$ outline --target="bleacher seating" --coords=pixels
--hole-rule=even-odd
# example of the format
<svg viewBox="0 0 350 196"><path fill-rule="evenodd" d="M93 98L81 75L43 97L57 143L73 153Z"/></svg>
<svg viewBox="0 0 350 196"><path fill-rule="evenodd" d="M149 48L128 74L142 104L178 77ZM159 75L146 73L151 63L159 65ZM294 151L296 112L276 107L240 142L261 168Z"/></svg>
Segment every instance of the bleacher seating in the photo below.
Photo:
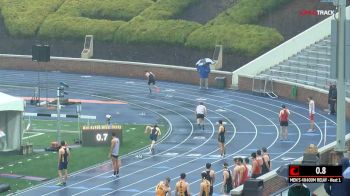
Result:
<svg viewBox="0 0 350 196"><path fill-rule="evenodd" d="M267 76L271 77L276 80L284 80L288 81L316 87L319 88L328 90L329 84L335 82L335 80L330 78L331 52L331 43L330 36L328 36L323 39L317 42L312 45L307 47L296 54L283 61L276 65L266 70L259 74L261 76ZM350 98L350 83L346 83L346 96Z"/></svg>

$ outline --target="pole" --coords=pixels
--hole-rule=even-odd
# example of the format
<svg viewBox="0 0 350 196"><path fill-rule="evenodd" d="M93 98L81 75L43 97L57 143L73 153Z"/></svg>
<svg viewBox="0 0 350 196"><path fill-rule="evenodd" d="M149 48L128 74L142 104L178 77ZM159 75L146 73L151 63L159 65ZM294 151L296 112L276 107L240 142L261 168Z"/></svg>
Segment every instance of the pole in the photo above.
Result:
<svg viewBox="0 0 350 196"><path fill-rule="evenodd" d="M61 138L60 123L60 87L58 87L57 90L57 141L60 146Z"/></svg>
<svg viewBox="0 0 350 196"><path fill-rule="evenodd" d="M324 133L324 147L326 144L327 130L327 122L325 119Z"/></svg>
<svg viewBox="0 0 350 196"><path fill-rule="evenodd" d="M82 132L80 126L80 118L81 108L81 104L80 104L78 105L77 106L77 110L78 120L78 124L79 138L79 143L82 144Z"/></svg>
<svg viewBox="0 0 350 196"><path fill-rule="evenodd" d="M345 152L345 95L345 84L344 80L345 68L345 30L346 8L346 0L335 0L336 6L338 6L338 10L337 31L338 35L337 36L337 118L336 141L336 146L335 150L339 152Z"/></svg>

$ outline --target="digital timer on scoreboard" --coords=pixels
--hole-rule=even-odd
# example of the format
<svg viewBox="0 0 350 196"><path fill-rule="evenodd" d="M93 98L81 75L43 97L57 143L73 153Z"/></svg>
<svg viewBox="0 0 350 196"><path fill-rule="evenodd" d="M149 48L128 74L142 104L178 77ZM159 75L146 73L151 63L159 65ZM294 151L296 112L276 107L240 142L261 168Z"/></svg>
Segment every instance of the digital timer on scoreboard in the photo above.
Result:
<svg viewBox="0 0 350 196"><path fill-rule="evenodd" d="M120 125L109 125L111 126L105 125L94 125L92 126L83 126L82 129L82 145L85 146L109 146L112 138L112 133L114 132L119 139L121 144L122 142L122 129Z"/></svg>
<svg viewBox="0 0 350 196"><path fill-rule="evenodd" d="M289 168L289 182L292 183L326 183L324 182L341 183L342 181L342 166L315 166L295 165L290 165Z"/></svg>

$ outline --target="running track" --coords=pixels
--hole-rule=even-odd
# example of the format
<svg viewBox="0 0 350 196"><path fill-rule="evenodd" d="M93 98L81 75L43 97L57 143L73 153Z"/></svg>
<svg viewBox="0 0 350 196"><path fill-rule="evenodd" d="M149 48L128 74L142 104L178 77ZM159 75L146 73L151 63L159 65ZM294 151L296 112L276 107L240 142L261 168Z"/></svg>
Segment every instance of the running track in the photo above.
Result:
<svg viewBox="0 0 350 196"><path fill-rule="evenodd" d="M74 173L69 178L68 185L64 187L55 186L56 181L52 180L41 185L24 190L19 195L123 195L154 195L155 185L167 176L172 178L171 184L172 190L181 172L186 172L191 194L197 194L199 190L200 174L206 162L211 162L217 174L217 180L214 186L214 193L218 196L222 179L222 165L225 161L232 165L232 159L236 156L247 156L257 149L264 146L268 147L271 155L273 169L303 155L303 151L308 144L312 143L322 146L323 129L325 119L328 125L327 143L335 140L335 119L320 110L316 110L316 133L306 133L309 126L307 116L308 112L306 103L298 103L280 99L273 99L251 95L242 92L217 89L199 90L197 86L163 82L157 83L161 88L161 93L149 95L145 80L96 76L87 77L81 75L50 72L47 76L50 80L49 85L52 89L49 94L54 95L56 86L61 80L70 85L70 98L78 98L104 100L116 100L128 102L128 107L136 107L140 110L150 112L169 124L169 134L158 144L155 156L146 155L147 149L142 149L134 153L122 156L123 164L119 178L111 177L111 170L109 162ZM37 86L38 72L10 71L0 70L1 84L0 89L7 88L7 94L11 91L7 85L22 86ZM278 114L281 104L286 104L292 113L289 128L289 141L283 142L278 141ZM227 156L220 160L216 136L216 123L221 118L226 124L226 146ZM206 120L206 127L205 131L197 129L194 114L194 109L199 101L203 101L209 110ZM32 92L23 90L23 96L32 96ZM135 157L139 153L144 154L143 160Z"/></svg>

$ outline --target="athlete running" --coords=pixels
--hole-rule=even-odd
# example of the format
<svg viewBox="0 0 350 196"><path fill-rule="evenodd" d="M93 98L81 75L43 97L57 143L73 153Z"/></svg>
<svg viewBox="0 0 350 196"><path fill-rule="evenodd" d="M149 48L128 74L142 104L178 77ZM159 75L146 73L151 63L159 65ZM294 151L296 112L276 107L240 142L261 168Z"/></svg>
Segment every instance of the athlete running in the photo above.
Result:
<svg viewBox="0 0 350 196"><path fill-rule="evenodd" d="M149 137L151 141L150 149L150 153L153 154L155 153L155 149L154 149L156 141L157 141L157 137L161 135L161 132L158 126L156 125L152 126L154 127L148 126L146 126L145 131L145 133L149 133Z"/></svg>
<svg viewBox="0 0 350 196"><path fill-rule="evenodd" d="M199 102L199 104L196 108L196 112L194 113L196 113L197 123L199 128L203 128L201 129L204 130L204 119L206 115L207 117L207 110L203 103L204 102Z"/></svg>
<svg viewBox="0 0 350 196"><path fill-rule="evenodd" d="M176 184L175 189L175 196L190 196L189 186L188 182L185 181L186 175L185 173L181 173L180 175L180 179L179 180Z"/></svg>
<svg viewBox="0 0 350 196"><path fill-rule="evenodd" d="M155 89L156 92L159 92L160 91L159 87L158 87L154 84L156 83L155 74L149 71L145 71L145 75L148 79L148 83L150 95L152 93L152 89Z"/></svg>
<svg viewBox="0 0 350 196"><path fill-rule="evenodd" d="M160 181L156 187L156 196L171 196L171 192L170 183L169 185L170 181L170 179L168 176L164 181Z"/></svg>
<svg viewBox="0 0 350 196"><path fill-rule="evenodd" d="M219 145L221 157L224 157L225 155L225 131L226 131L224 126L222 120L219 120L218 138Z"/></svg>
<svg viewBox="0 0 350 196"><path fill-rule="evenodd" d="M70 155L70 152L65 141L61 141L61 146L58 153L58 173L59 177L57 186L58 185L60 186L64 186L66 185L68 172L67 169L68 163L68 159ZM64 174L62 174L62 172L64 169Z"/></svg>
<svg viewBox="0 0 350 196"><path fill-rule="evenodd" d="M118 160L119 154L119 150L120 144L119 140L114 132L112 132L112 137L110 149L109 156L111 159L112 160L113 174L115 177L119 177L119 174L120 160Z"/></svg>
<svg viewBox="0 0 350 196"><path fill-rule="evenodd" d="M207 174L204 170L201 174L202 182L201 180L200 187L200 191L199 196L209 196L210 194L210 187L212 186L210 182L209 181L208 179L207 181Z"/></svg>

